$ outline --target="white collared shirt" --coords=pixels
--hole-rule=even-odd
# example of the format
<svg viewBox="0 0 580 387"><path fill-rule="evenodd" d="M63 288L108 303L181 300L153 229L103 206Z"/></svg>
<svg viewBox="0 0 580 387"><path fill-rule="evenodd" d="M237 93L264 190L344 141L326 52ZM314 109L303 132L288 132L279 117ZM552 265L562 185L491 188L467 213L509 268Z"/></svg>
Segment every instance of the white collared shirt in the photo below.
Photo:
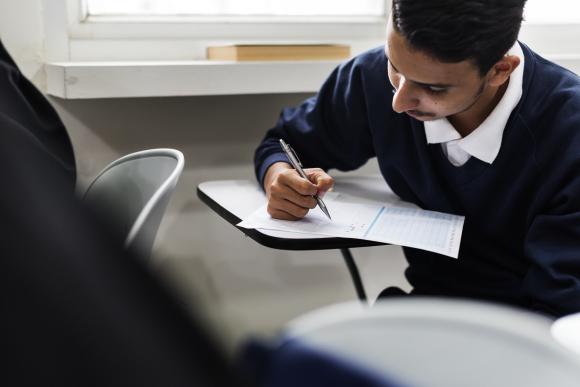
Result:
<svg viewBox="0 0 580 387"><path fill-rule="evenodd" d="M441 143L442 148L449 161L455 166L463 166L472 156L489 164L493 162L499 153L504 129L512 111L518 103L522 95L522 90L524 66L524 55L520 45L517 41L514 46L508 51L508 55L517 55L520 59L520 63L511 75L508 86L502 98L488 117L472 132L467 137L462 137L455 129L451 123L445 118L424 122L426 138L429 144Z"/></svg>

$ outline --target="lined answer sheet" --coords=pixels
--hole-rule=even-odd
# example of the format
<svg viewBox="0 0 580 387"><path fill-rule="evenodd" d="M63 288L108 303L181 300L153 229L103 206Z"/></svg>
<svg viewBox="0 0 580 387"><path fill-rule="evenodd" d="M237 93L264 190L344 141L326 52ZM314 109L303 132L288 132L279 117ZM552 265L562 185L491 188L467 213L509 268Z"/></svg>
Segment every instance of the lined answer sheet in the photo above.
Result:
<svg viewBox="0 0 580 387"><path fill-rule="evenodd" d="M328 219L318 207L310 211L306 217L297 221L287 221L270 218L265 205L238 224L239 227L273 230L329 236L362 239L422 249L457 258L465 217L432 211L423 210L409 203L399 201L391 203L383 203L359 198L335 192L329 192L324 198L333 220Z"/></svg>

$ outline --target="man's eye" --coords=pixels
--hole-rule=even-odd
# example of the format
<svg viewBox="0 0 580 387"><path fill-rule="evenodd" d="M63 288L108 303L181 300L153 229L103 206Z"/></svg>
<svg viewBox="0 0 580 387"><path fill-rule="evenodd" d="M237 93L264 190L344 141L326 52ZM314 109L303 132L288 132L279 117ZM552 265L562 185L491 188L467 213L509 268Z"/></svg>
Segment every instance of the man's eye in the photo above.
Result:
<svg viewBox="0 0 580 387"><path fill-rule="evenodd" d="M446 92L447 90L448 89L443 87L427 86L426 88L428 92L429 92L433 94L442 94Z"/></svg>

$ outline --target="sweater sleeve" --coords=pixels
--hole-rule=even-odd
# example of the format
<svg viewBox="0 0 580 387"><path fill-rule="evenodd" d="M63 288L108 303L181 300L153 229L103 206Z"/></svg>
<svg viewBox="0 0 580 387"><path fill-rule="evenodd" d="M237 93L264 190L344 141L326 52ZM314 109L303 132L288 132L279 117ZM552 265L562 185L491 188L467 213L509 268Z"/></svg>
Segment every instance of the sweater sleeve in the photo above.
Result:
<svg viewBox="0 0 580 387"><path fill-rule="evenodd" d="M552 192L550 199L544 202L543 210L539 212L531 221L525 241L524 254L531 259L532 265L524 280L524 291L533 308L558 316L580 311L580 173L580 156L575 156L576 160L572 163L568 162L558 168L551 168L551 175L543 185L542 192ZM580 149L580 141L576 141L571 148ZM561 158L567 158L565 153L560 153Z"/></svg>
<svg viewBox="0 0 580 387"><path fill-rule="evenodd" d="M261 185L268 167L277 161L288 161L279 146L278 139L282 138L294 148L305 168L318 167L327 170L333 168L345 171L355 169L363 165L374 153L367 114L366 78L376 73L376 67L381 66L379 56L367 54L352 60L336 68L326 80L316 96L308 99L298 106L284 109L281 113L275 127L269 130L256 151L254 159L256 176ZM385 69L383 82L388 82ZM382 84L378 87L388 87Z"/></svg>

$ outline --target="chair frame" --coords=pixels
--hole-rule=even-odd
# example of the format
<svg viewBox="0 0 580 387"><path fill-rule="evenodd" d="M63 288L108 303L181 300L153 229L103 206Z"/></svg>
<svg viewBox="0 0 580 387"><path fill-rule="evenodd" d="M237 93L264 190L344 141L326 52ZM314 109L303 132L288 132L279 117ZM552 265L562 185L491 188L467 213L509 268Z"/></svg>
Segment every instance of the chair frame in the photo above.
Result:
<svg viewBox="0 0 580 387"><path fill-rule="evenodd" d="M181 174L184 167L184 157L182 153L176 149L166 148L156 148L135 152L124 156L108 164L93 180L84 192L83 199L84 199L94 184L98 181L100 177L106 173L112 168L131 160L160 156L167 157L172 157L177 160L177 164L172 172L159 187L149 199L139 214L132 226L125 240L125 247L130 246L147 218L160 198L173 188L172 184L175 184L177 177Z"/></svg>

